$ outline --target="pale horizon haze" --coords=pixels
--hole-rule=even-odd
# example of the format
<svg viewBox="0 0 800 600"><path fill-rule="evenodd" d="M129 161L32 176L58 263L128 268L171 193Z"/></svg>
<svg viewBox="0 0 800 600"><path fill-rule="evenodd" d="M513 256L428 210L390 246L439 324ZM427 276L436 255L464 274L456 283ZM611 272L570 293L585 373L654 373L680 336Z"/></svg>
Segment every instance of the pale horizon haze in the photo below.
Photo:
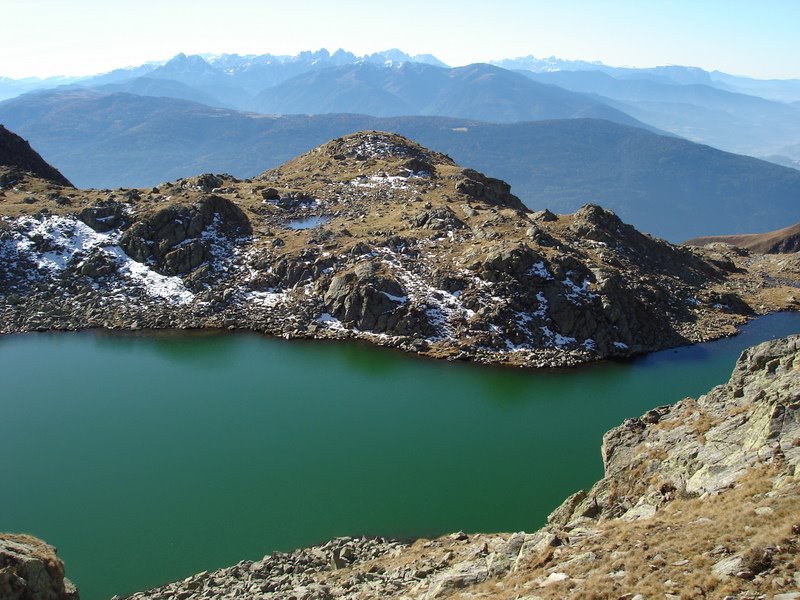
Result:
<svg viewBox="0 0 800 600"><path fill-rule="evenodd" d="M342 49L361 55L395 47L412 54L430 53L451 66L530 55L601 62L615 66L648 67L662 65L683 65L760 78L800 78L800 36L796 35L800 17L800 2L793 0L764 0L760 2L737 0L628 0L500 1L489 3L471 0L432 2L410 0L400 3L368 2L361 0L283 2L236 0L217 1L141 0L3 0L5 29L0 41L0 77L82 76L169 58L179 53L295 54L303 50Z"/></svg>

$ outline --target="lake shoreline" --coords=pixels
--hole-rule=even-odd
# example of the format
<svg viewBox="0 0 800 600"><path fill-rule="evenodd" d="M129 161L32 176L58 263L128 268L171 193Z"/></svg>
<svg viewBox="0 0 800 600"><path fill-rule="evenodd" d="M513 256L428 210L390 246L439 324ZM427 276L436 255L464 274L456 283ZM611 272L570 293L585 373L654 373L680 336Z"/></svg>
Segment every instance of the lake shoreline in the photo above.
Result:
<svg viewBox="0 0 800 600"><path fill-rule="evenodd" d="M773 314L752 322L736 337L646 355L629 362L606 361L586 368L553 370L484 368L384 351L362 344L291 343L259 335L99 334L13 336L0 338L0 356L5 384L4 413L15 425L0 442L0 450L17 457L8 476L20 484L5 492L12 519L3 528L29 532L57 546L79 588L92 600L150 587L266 553L320 545L334 538L372 534L395 540L434 538L449 531L535 531L563 498L603 476L598 448L603 433L623 420L700 393L723 381L742 349L760 341L800 331L799 313ZM115 539L124 563L96 551L109 539ZM46 378L37 365L48 365Z"/></svg>
<svg viewBox="0 0 800 600"><path fill-rule="evenodd" d="M694 340L637 351L618 356L597 357L592 359L572 361L570 357L566 357L564 364L542 365L497 360L480 360L466 354L441 356L422 352L404 346L401 340L384 343L384 338L366 339L359 337L328 335L321 336L286 333L273 333L252 329L223 327L136 328L132 329L118 328L92 327L81 329L41 329L0 333L0 338L34 334L65 334L72 333L124 338L151 337L157 339L165 339L186 337L207 338L243 335L251 335L298 344L349 344L363 348L373 348L426 361L468 364L480 368L511 370L560 371L587 368L606 363L628 363L657 352L694 346L739 335L742 329L757 320L770 315L800 313L799 308L744 316L741 322L732 329L704 335Z"/></svg>

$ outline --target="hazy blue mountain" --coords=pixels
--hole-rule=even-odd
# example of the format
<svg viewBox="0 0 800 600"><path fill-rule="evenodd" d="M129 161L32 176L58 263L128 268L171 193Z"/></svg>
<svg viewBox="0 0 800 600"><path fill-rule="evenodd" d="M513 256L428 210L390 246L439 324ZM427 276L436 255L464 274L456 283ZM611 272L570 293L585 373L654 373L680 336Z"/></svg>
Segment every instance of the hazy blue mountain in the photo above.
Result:
<svg viewBox="0 0 800 600"><path fill-rule="evenodd" d="M64 85L76 84L86 88L112 89L99 87L114 84L119 86L118 90L155 95L157 91L153 79L172 81L183 85L166 84L161 88L168 96L185 99L197 99L204 102L243 109L257 93L303 73L337 66L366 63L384 66L413 62L443 67L447 66L431 54L410 55L398 49L392 49L361 56L340 49L333 53L322 49L314 52L308 51L291 56L265 54L243 56L236 54L208 55L187 55L182 53L163 63L153 62L138 66L118 69L106 73L85 77L14 80L0 77L0 100L9 98L38 89L50 89ZM147 78L142 83L138 78Z"/></svg>
<svg viewBox="0 0 800 600"><path fill-rule="evenodd" d="M258 112L273 114L292 114L361 113L377 116L449 116L496 122L509 122L561 118L589 117L602 118L633 125L642 125L627 115L588 97L545 84L534 82L522 75L489 65L479 64L450 69L415 63L404 63L398 66L387 67L361 63L306 73L260 93L250 107Z"/></svg>
<svg viewBox="0 0 800 600"><path fill-rule="evenodd" d="M492 61L492 64L511 70L520 70L538 73L578 71L589 71L605 73L617 79L636 79L676 85L690 85L694 84L709 85L725 90L764 98L781 102L793 102L800 101L800 79L774 79L766 80L743 76L734 75L718 71L709 72L697 67L685 66L662 66L647 68L614 67L598 62L565 60L556 57L540 58L529 56Z"/></svg>
<svg viewBox="0 0 800 600"><path fill-rule="evenodd" d="M0 103L0 122L30 140L43 156L80 187L144 186L205 172L225 172L248 178L333 138L364 129L395 131L452 157L460 163L511 182L515 191L531 208L570 212L585 202L595 202L613 209L625 220L646 231L676 241L706 235L768 231L800 221L800 172L748 157L731 154L691 142L601 120L579 119L502 124L487 124L464 119L433 117L378 118L359 115L335 115L270 117L210 107L182 100L80 91L36 93Z"/></svg>
<svg viewBox="0 0 800 600"><path fill-rule="evenodd" d="M621 79L601 71L564 71L537 73L527 71L525 75L537 81L557 85L570 90L590 95L653 126L697 142L707 143L726 150L758 156L784 155L794 159L800 157L791 154L787 147L800 138L800 110L795 106L758 97L724 90L708 85L693 84L681 85L659 82L648 79Z"/></svg>
<svg viewBox="0 0 800 600"><path fill-rule="evenodd" d="M166 97L187 100L213 106L223 104L220 100L195 88L175 80L146 77L138 77L133 79L126 80L116 83L111 83L95 86L91 88L105 94L109 94L118 92L134 94L143 96Z"/></svg>
<svg viewBox="0 0 800 600"><path fill-rule="evenodd" d="M765 159L776 164L800 170L800 160L794 160L785 156L779 155L770 155L772 156L765 157Z"/></svg>
<svg viewBox="0 0 800 600"><path fill-rule="evenodd" d="M662 83L683 85L692 84L711 84L713 80L710 74L706 71L697 67L685 66L661 66L646 68L614 67L598 61L593 62L576 60L565 60L553 56L546 58L537 58L532 55L528 56L494 61L490 63L509 70L519 70L540 73L572 71L589 71L605 73L619 79L633 78L653 81Z"/></svg>
<svg viewBox="0 0 800 600"><path fill-rule="evenodd" d="M800 79L781 80L777 79L765 80L732 75L717 71L713 71L710 75L715 86L732 91L748 94L783 102L796 103L800 102Z"/></svg>
<svg viewBox="0 0 800 600"><path fill-rule="evenodd" d="M72 84L80 78L72 77L63 77L35 78L35 77L19 79L14 79L0 76L0 101L18 96L22 94L41 89L51 89L59 86Z"/></svg>

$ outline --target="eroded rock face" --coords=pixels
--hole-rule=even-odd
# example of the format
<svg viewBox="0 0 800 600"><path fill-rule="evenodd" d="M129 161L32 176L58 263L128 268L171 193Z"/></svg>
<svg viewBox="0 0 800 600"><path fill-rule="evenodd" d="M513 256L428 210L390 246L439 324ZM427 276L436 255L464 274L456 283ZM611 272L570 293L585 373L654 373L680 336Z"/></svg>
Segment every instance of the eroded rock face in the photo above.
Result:
<svg viewBox="0 0 800 600"><path fill-rule="evenodd" d="M126 225L124 205L121 203L113 201L105 201L83 209L77 214L78 218L94 230L100 232L108 232Z"/></svg>
<svg viewBox="0 0 800 600"><path fill-rule="evenodd" d="M362 262L350 271L335 276L324 296L325 305L330 314L347 325L365 331L398 335L407 335L411 333L421 335L432 332L433 328L423 313L410 307L407 291L403 286L389 271L379 268L374 262Z"/></svg>
<svg viewBox="0 0 800 600"><path fill-rule="evenodd" d="M504 181L486 176L472 169L463 169L461 178L456 185L456 191L473 199L484 201L492 205L507 207L522 211L528 211L520 199L511 193L511 186Z"/></svg>
<svg viewBox="0 0 800 600"><path fill-rule="evenodd" d="M55 548L32 536L0 533L0 599L5 600L79 600L79 594L74 585L64 577L64 564L57 556Z"/></svg>
<svg viewBox="0 0 800 600"><path fill-rule="evenodd" d="M742 352L729 381L696 400L689 398L674 405L655 408L641 417L630 419L606 433L603 439L602 453L606 476L587 493L566 503L551 515L550 525L565 526L584 517L603 518L626 516L633 520L654 514L666 497L677 494L700 495L717 493L729 487L755 465L777 462L784 466L787 474L796 477L800 472L800 335L768 342Z"/></svg>
<svg viewBox="0 0 800 600"><path fill-rule="evenodd" d="M248 219L242 210L230 201L214 195L204 197L192 206L173 205L157 212L150 217L135 223L123 233L119 243L127 254L138 262L152 262L156 272L167 275L186 274L211 258L211 244L218 238L234 239L252 234L252 229Z"/></svg>

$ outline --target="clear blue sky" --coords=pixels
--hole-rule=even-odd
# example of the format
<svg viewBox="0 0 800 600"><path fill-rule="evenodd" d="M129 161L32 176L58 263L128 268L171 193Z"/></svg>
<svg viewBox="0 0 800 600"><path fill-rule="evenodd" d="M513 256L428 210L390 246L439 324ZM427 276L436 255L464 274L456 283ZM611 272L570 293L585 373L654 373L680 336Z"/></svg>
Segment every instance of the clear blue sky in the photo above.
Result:
<svg viewBox="0 0 800 600"><path fill-rule="evenodd" d="M340 47L361 54L394 47L413 53L432 53L452 66L530 54L599 61L618 66L690 65L765 78L800 78L800 0L460 0L397 0L390 2L358 0L191 0L2 0L3 33L0 37L0 75L10 77L89 74L186 53L259 53L288 54L325 47L332 51Z"/></svg>

